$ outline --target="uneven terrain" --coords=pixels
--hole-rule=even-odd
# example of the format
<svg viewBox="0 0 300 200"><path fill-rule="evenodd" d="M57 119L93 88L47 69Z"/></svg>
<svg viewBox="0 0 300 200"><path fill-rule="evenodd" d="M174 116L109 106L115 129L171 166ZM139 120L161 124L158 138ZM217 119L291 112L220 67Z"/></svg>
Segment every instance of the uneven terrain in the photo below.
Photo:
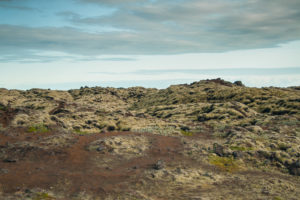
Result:
<svg viewBox="0 0 300 200"><path fill-rule="evenodd" d="M162 90L138 87L124 88L83 87L76 90L63 91L35 89L25 91L0 89L0 199L154 199L275 199L300 199L300 87L278 88L274 87L262 88L254 88L246 87L239 81L232 83L219 79L201 81L190 84L174 85Z"/></svg>

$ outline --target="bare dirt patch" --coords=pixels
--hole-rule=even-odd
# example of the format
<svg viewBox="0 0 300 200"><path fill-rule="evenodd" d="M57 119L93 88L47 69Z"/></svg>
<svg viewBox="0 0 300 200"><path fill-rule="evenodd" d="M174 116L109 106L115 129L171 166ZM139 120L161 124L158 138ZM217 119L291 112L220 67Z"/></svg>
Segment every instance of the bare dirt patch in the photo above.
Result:
<svg viewBox="0 0 300 200"><path fill-rule="evenodd" d="M297 188L299 184L298 178L287 175L276 176L279 178L272 178L276 175L270 172L268 173L247 171L230 173L219 170L208 163L205 155L199 154L197 160L192 156L185 155L185 147L181 137L164 136L146 133L119 132L101 133L87 135L65 134L52 132L42 133L29 133L21 129L16 129L8 134L0 133L0 198L5 199L116 199L200 199L217 199L212 194L222 197L228 195L233 199L240 197L245 197L238 187L243 186L246 194L250 195L253 188L260 193L255 198L263 198L281 196L286 197L290 195L299 196ZM201 140L200 144L211 143L211 138L203 134L196 137L185 137L185 141ZM264 189L263 180L269 180L270 187ZM286 188L289 194L281 195L281 188ZM261 181L256 185L256 181Z"/></svg>

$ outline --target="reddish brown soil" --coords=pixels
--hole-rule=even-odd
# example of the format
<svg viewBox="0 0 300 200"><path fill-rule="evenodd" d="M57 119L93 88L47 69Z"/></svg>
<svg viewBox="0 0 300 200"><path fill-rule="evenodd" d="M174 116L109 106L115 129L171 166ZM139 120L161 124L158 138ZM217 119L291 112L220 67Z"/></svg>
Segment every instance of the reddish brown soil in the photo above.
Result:
<svg viewBox="0 0 300 200"><path fill-rule="evenodd" d="M112 155L108 153L104 154L94 151L90 151L86 150L86 146L92 142L100 138L116 135L141 135L140 133L120 132L102 133L82 136L74 135L74 140L72 144L67 147L57 147L50 150L46 150L41 148L22 148L24 149L13 148L5 151L5 156L11 160L17 162L8 162L0 161L0 168L10 170L5 174L0 174L0 184L3 187L4 193L12 193L21 190L36 188L60 190L65 193L66 192L70 195L80 191L87 191L98 195L102 195L126 190L128 184L137 182L142 178L144 170L151 169L158 160L162 160L168 165L172 165L173 161L181 159L182 160L187 159L181 154L182 150L182 146L178 138L154 135L150 134L142 134L148 137L153 144L144 157L137 157L129 160L125 158L119 158L112 162L110 167L98 167L93 160L94 156L102 157L104 159ZM0 150L5 150L7 145L22 141L34 142L48 136L54 133L35 134L23 132L19 130L19 134L9 135L0 134Z"/></svg>

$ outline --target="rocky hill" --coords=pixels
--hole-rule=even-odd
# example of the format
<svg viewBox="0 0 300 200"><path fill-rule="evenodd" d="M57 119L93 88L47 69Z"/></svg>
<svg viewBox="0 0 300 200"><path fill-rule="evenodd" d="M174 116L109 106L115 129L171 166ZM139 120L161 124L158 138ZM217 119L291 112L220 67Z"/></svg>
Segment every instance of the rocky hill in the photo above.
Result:
<svg viewBox="0 0 300 200"><path fill-rule="evenodd" d="M246 87L239 81L233 83L218 79L201 81L190 84L174 85L162 90L141 87L119 88L86 87L67 91L32 89L28 91L0 89L0 192L4 199L13 199L17 197L31 199L106 199L259 199L300 199L300 87L279 88L275 87L255 88ZM16 178L16 169L19 173Z"/></svg>

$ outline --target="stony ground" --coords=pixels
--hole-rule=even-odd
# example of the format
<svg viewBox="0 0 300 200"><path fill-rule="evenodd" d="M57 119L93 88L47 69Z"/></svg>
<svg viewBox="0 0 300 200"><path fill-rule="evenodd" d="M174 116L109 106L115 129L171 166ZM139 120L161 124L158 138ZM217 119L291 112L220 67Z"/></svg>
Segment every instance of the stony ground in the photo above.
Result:
<svg viewBox="0 0 300 200"><path fill-rule="evenodd" d="M77 90L61 91L35 89L24 91L0 89L0 199L150 199L275 199L300 199L300 87L280 88L250 88L243 86L240 82L232 83L218 79L172 86L164 90L150 89L138 87L125 89L117 88L85 87Z"/></svg>

